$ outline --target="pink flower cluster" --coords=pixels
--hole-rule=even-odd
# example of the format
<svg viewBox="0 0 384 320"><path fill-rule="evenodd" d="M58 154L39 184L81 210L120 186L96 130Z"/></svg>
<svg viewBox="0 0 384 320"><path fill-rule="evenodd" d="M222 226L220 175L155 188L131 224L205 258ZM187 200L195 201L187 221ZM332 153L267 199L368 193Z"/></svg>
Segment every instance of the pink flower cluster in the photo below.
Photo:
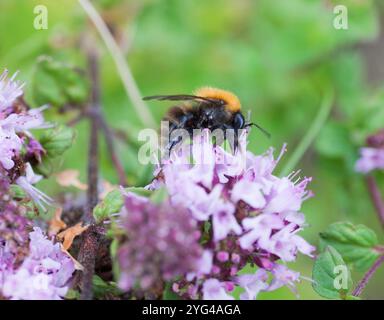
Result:
<svg viewBox="0 0 384 320"><path fill-rule="evenodd" d="M374 170L379 169L383 170L384 168L384 148L380 149L378 148L366 147L360 149L360 156L361 156L358 160L356 164L356 171L363 173L368 173Z"/></svg>
<svg viewBox="0 0 384 320"><path fill-rule="evenodd" d="M0 297L10 299L60 299L65 296L68 289L67 284L74 271L74 263L72 258L62 251L60 245L47 239L39 228L35 228L31 233L32 222L26 218L27 206L13 197L12 185L17 185L22 188L31 199L37 204L44 209L44 205L51 203L51 199L33 186L42 178L33 172L31 161L35 163L39 161L41 156L45 152L40 144L33 136L30 130L50 127L45 122L42 115L44 108L30 109L22 99L23 92L22 90L23 84L15 80L16 74L9 79L6 70L0 77Z"/></svg>
<svg viewBox="0 0 384 320"><path fill-rule="evenodd" d="M144 290L155 286L157 281L163 279L168 281L181 274L193 271L197 268L197 262L202 253L202 249L198 242L200 236L196 221L190 217L186 209L182 207L172 207L166 202L160 205L153 204L148 198L128 193L125 202L125 206L121 214L121 224L127 231L127 239L119 249L118 256L121 273L119 284L125 291L137 286Z"/></svg>
<svg viewBox="0 0 384 320"><path fill-rule="evenodd" d="M9 247L7 242L0 243L0 294L8 299L39 300L55 300L60 299L65 296L68 290L68 283L75 269L73 260L65 253L61 249L58 243L55 244L46 238L40 229L36 227L29 235L30 240L29 247L29 253L23 260L20 266L17 266L17 258Z"/></svg>
<svg viewBox="0 0 384 320"><path fill-rule="evenodd" d="M196 299L232 299L231 291L237 286L243 288L244 292L240 297L244 299L255 299L259 292L274 290L284 285L294 289L294 283L300 280L300 274L291 270L276 261L289 262L294 261L299 252L311 256L315 248L309 244L298 234L306 226L304 216L300 211L302 202L313 195L305 189L311 178L295 178L297 172L281 178L272 174L283 152L274 160L272 148L262 155L255 155L246 151L246 132L239 139L240 147L235 154L225 151L222 147L213 144L208 131L204 131L202 135L194 138L192 145L184 145L172 154L169 160L157 168L154 181L146 188L153 190L165 187L169 195L169 212L178 212L183 208L188 211L189 215L197 224L200 235L201 254L197 261L195 270L184 274L173 282L172 290L182 297ZM243 273L247 270L253 270L249 266L258 266L257 272ZM167 256L167 250L162 253ZM172 247L170 243L167 248Z"/></svg>
<svg viewBox="0 0 384 320"><path fill-rule="evenodd" d="M379 169L384 169L384 130L380 130L380 131L368 137L366 142L368 146L360 149L360 157L356 163L355 167L356 171L366 174L374 170Z"/></svg>
<svg viewBox="0 0 384 320"><path fill-rule="evenodd" d="M8 71L4 71L0 76L0 166L3 170L0 171L1 176L6 175L11 183L15 183L22 187L35 202L44 209L44 204L49 204L51 199L32 186L42 178L34 173L28 159L33 155L39 157L44 151L38 141L34 139L30 131L32 129L37 129L46 128L51 126L45 122L41 112L46 108L29 109L21 99L23 93L22 88L24 84L15 80L16 73L8 80Z"/></svg>

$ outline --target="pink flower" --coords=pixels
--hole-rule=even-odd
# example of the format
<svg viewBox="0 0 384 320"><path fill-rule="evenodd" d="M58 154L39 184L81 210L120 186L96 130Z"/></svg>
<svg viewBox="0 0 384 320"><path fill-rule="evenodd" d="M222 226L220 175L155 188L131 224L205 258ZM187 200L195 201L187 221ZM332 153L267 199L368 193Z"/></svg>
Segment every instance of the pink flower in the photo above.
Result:
<svg viewBox="0 0 384 320"><path fill-rule="evenodd" d="M224 149L217 145L215 149L215 160L216 164L215 169L216 175L220 183L224 184L228 182L230 178L233 178L239 176L243 173L246 166L246 145L245 132L239 139L239 148L235 154L228 153Z"/></svg>
<svg viewBox="0 0 384 320"><path fill-rule="evenodd" d="M21 157L20 153L24 153L23 148L27 149L25 135L31 139L34 138L33 137L29 130L34 129L38 129L51 127L51 125L45 122L42 113L47 107L45 106L39 108L27 110L27 107L17 108L14 104L17 98L23 94L22 87L24 85L14 80L16 74L13 75L11 79L7 80L8 71L5 71L0 77L0 164L4 169L8 170L12 169L14 165L14 161L16 157Z"/></svg>
<svg viewBox="0 0 384 320"><path fill-rule="evenodd" d="M203 299L206 300L234 300L234 297L230 295L226 292L226 288L225 283L222 283L216 279L207 279L203 284Z"/></svg>
<svg viewBox="0 0 384 320"><path fill-rule="evenodd" d="M70 257L62 251L58 243L55 244L44 236L41 230L36 227L30 234L30 254L25 258L20 267L10 270L3 275L3 281L0 290L5 297L18 300L55 300L62 299L66 294L68 290L68 283L75 269L74 263ZM2 260L0 253L0 267Z"/></svg>
<svg viewBox="0 0 384 320"><path fill-rule="evenodd" d="M0 119L0 163L4 169L8 170L13 168L14 164L13 157L21 150L22 146L22 142L20 138L16 134L14 130L7 130L3 128Z"/></svg>
<svg viewBox="0 0 384 320"><path fill-rule="evenodd" d="M269 286L267 282L269 277L267 272L263 269L258 269L255 274L247 274L241 275L236 278L236 283L246 291L239 297L243 300L255 300L260 292L266 290Z"/></svg>
<svg viewBox="0 0 384 320"><path fill-rule="evenodd" d="M51 240L50 240L42 233L41 229L36 227L32 233L31 231L29 235L30 239L30 250L29 257L35 260L40 260L48 256L55 248Z"/></svg>
<svg viewBox="0 0 384 320"><path fill-rule="evenodd" d="M122 243L118 251L118 257L121 273L119 284L122 289L129 290L136 284L143 290L149 289L158 281L162 280L169 281L173 278L193 272L203 272L209 268L209 257L203 256L203 250L198 242L200 234L197 228L197 222L191 218L184 207L172 207L167 201L161 204L154 204L146 198L130 193L125 193L125 206L121 214L121 228L126 232L127 240ZM204 265L198 265L203 260Z"/></svg>
<svg viewBox="0 0 384 320"><path fill-rule="evenodd" d="M236 203L241 200L243 201L255 209L261 209L266 205L266 201L264 196L262 192L263 191L263 187L260 183L254 182L248 180L242 179L237 182L234 186L231 192L231 200Z"/></svg>
<svg viewBox="0 0 384 320"><path fill-rule="evenodd" d="M244 229L249 231L241 236L239 240L240 246L244 249L251 250L256 243L260 240L268 242L272 234L272 231L283 227L284 223L280 217L276 214L261 214L257 216L250 218L245 218L242 222Z"/></svg>
<svg viewBox="0 0 384 320"><path fill-rule="evenodd" d="M2 127L10 130L14 130L16 132L27 132L32 129L37 129L50 128L52 125L45 122L42 113L48 106L44 106L39 108L29 110L24 113L13 113L11 114L0 122Z"/></svg>
<svg viewBox="0 0 384 320"><path fill-rule="evenodd" d="M65 295L67 291L67 287L58 287L52 286L51 281L51 277L45 273L31 274L27 269L21 268L13 274L7 277L6 281L3 287L3 292L4 296L9 297L13 300L61 300Z"/></svg>
<svg viewBox="0 0 384 320"><path fill-rule="evenodd" d="M361 156L356 163L355 167L356 171L363 173L368 173L373 170L378 169L384 169L384 148L363 147L365 148L361 148L360 153Z"/></svg>
<svg viewBox="0 0 384 320"><path fill-rule="evenodd" d="M308 255L312 256L311 252L315 250L314 246L310 246L305 240L298 236L294 234L294 229L297 226L292 224L288 225L279 231L274 234L268 239L264 238L259 241L258 244L261 248L277 256L286 262L293 261L296 259L297 252L299 251Z"/></svg>
<svg viewBox="0 0 384 320"><path fill-rule="evenodd" d="M42 192L33 186L33 185L41 180L42 176L38 175L35 174L30 164L28 162L26 165L26 175L20 177L16 180L16 184L20 186L32 199L38 205L44 210L46 210L45 205L51 205L53 201L50 197L46 195Z"/></svg>
<svg viewBox="0 0 384 320"><path fill-rule="evenodd" d="M307 255L312 256L311 252L315 250L315 248L307 243L307 242L296 234L299 230L299 225L295 223L288 223L289 221L283 215L275 214L261 214L253 218L247 218L243 220L243 227L249 231L240 238L240 246L245 249L250 249L254 246L258 247L279 257L284 261L293 261L296 257L297 252L299 251Z"/></svg>
<svg viewBox="0 0 384 320"><path fill-rule="evenodd" d="M8 275L12 273L13 269L13 265L15 258L15 254L12 249L10 245L2 239L0 241L0 292L5 280L8 276Z"/></svg>
<svg viewBox="0 0 384 320"><path fill-rule="evenodd" d="M205 275L207 275L211 273L213 266L213 255L211 251L209 250L204 250L204 251L202 255L197 262L197 269L195 272L191 272L186 275L186 280L191 281L196 278L201 278Z"/></svg>
<svg viewBox="0 0 384 320"><path fill-rule="evenodd" d="M225 238L232 232L238 235L242 233L241 227L234 216L235 208L233 204L229 202L224 202L220 199L215 207L216 211L213 213L212 222L214 237L214 241L219 241Z"/></svg>
<svg viewBox="0 0 384 320"><path fill-rule="evenodd" d="M268 200L266 205L264 208L264 213L271 213L291 211L296 211L300 210L302 202L312 195L305 189L307 185L311 180L310 178L304 178L300 183L295 184L287 177L286 179L285 177L280 179L276 179L269 185L267 185L268 193L266 190L266 197Z"/></svg>
<svg viewBox="0 0 384 320"><path fill-rule="evenodd" d="M270 285L267 290L269 291L273 291L283 286L287 286L289 288L295 293L296 293L296 288L294 283L300 281L300 273L292 271L285 266L280 264L276 264L274 268L273 268L271 272L273 276L273 280L272 280Z"/></svg>
<svg viewBox="0 0 384 320"><path fill-rule="evenodd" d="M32 156L36 158L40 163L42 158L42 157L45 153L45 151L43 147L36 139L32 138L30 138L29 142L26 148L27 150L27 157Z"/></svg>
<svg viewBox="0 0 384 320"><path fill-rule="evenodd" d="M258 182L263 181L266 179L269 180L274 178L272 173L276 166L286 149L286 145L284 145L277 159L274 158L273 154L274 150L271 146L264 154L260 155L255 155L247 151L246 167L246 171L243 177L249 180Z"/></svg>
<svg viewBox="0 0 384 320"><path fill-rule="evenodd" d="M274 269L277 260L294 261L299 252L311 256L315 248L306 242L298 233L306 226L304 216L300 211L303 202L313 195L306 188L312 178L294 178L300 171L281 178L272 173L285 151L285 145L275 160L272 147L263 155L255 155L246 151L246 132L239 137L239 148L235 154L227 152L223 148L212 143L207 131L203 131L202 136L193 138L193 147L187 144L172 153L170 158L156 169L156 177L148 188L154 189L164 187L168 190L170 205L179 208L185 208L187 213L195 220L202 231L201 242L204 249L208 250L210 258L205 261L209 271L189 273L176 283L178 293L186 298L196 298L201 297L211 299L227 297L229 288L235 285L245 288L242 298L254 299L258 292L269 288L268 277L278 277L280 282L271 282L273 289L279 283L291 284L292 274L286 273L288 281L284 282L279 268ZM238 273L251 261L260 268L255 274L242 277ZM187 152L192 149L192 154Z"/></svg>
<svg viewBox="0 0 384 320"><path fill-rule="evenodd" d="M17 76L17 72L9 79L7 79L8 75L8 70L5 70L0 76L0 112L5 109L11 106L17 98L23 94L22 88L25 84L14 80Z"/></svg>

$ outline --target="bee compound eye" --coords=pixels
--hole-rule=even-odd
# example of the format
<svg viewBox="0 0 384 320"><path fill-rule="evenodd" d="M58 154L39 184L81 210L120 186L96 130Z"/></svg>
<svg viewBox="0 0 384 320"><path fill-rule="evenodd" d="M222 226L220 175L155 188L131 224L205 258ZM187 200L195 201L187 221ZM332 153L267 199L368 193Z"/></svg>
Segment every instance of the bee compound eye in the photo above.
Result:
<svg viewBox="0 0 384 320"><path fill-rule="evenodd" d="M244 127L245 121L243 115L241 113L237 113L234 115L233 122L233 127L236 129L242 129Z"/></svg>

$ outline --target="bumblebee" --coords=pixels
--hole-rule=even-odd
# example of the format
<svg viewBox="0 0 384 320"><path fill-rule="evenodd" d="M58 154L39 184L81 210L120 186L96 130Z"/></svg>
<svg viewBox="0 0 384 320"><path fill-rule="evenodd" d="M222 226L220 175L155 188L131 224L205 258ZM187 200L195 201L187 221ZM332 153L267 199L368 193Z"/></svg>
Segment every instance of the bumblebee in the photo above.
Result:
<svg viewBox="0 0 384 320"><path fill-rule="evenodd" d="M171 107L163 120L170 122L169 133L170 137L172 132L177 129L185 129L192 135L194 129L209 129L211 132L217 129L222 129L224 133L230 129L234 131L234 151L238 144L238 135L240 129L244 129L251 126L255 126L269 137L269 133L255 123L246 123L244 116L241 111L241 104L239 98L231 92L220 89L209 87L204 87L197 90L191 95L187 94L173 95L157 95L144 97L143 100L178 101L182 101L182 104ZM170 141L168 148L170 151L181 139L181 137L177 137Z"/></svg>

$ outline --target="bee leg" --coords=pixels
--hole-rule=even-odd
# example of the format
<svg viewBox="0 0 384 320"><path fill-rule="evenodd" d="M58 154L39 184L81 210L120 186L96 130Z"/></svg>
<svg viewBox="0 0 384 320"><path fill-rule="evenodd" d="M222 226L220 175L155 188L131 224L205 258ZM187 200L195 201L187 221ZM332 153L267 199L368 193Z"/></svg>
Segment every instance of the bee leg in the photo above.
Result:
<svg viewBox="0 0 384 320"><path fill-rule="evenodd" d="M230 141L230 144L233 154L235 154L238 148L238 132L237 130L232 128L234 131L233 138L233 142Z"/></svg>
<svg viewBox="0 0 384 320"><path fill-rule="evenodd" d="M231 139L228 139L230 146L232 150L233 154L235 154L238 148L239 144L238 140L239 134L239 129L232 127L234 126L229 125L225 125L227 130L233 130L233 135L230 135L230 137ZM230 140L232 140L233 137L233 141Z"/></svg>
<svg viewBox="0 0 384 320"><path fill-rule="evenodd" d="M182 114L184 115L180 116L177 123L171 121L169 133L169 138L170 142L168 144L166 148L169 152L169 155L174 146L176 146L182 139L182 137L181 136L177 136L177 137L171 140L171 138L172 132L178 129L182 129L185 125L193 116L194 115L188 114Z"/></svg>
<svg viewBox="0 0 384 320"><path fill-rule="evenodd" d="M221 129L223 130L224 136L224 140L228 140L231 148L235 154L238 146L238 134L237 129L236 129L231 125L226 124L222 124ZM228 134L227 130L233 130L234 134ZM232 139L233 137L233 141Z"/></svg>
<svg viewBox="0 0 384 320"><path fill-rule="evenodd" d="M167 148L169 152L170 153L174 146L178 144L181 141L182 137L178 136L177 138L171 141L170 142L167 147Z"/></svg>
<svg viewBox="0 0 384 320"><path fill-rule="evenodd" d="M171 140L172 133L173 131L178 129L178 127L176 125L174 128L170 130L169 135L169 143L167 144L166 149L169 152L169 156L172 150L182 139L182 137L181 136L177 136Z"/></svg>

